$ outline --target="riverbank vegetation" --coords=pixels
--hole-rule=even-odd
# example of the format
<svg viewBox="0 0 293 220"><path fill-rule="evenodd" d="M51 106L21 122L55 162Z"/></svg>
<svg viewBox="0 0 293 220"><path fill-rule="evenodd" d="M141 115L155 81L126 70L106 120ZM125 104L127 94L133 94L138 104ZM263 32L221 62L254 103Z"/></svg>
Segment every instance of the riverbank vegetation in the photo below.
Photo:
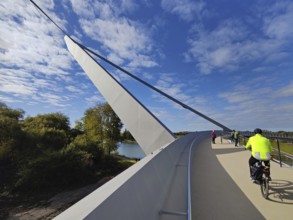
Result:
<svg viewBox="0 0 293 220"><path fill-rule="evenodd" d="M49 198L59 192L77 189L80 187L98 183L106 179L110 179L135 163L137 161L111 153L117 149L117 143L123 140L126 136L125 132L121 136L122 123L108 104L100 104L95 107L86 110L82 119L76 122L75 128L70 128L68 117L60 113L55 113L39 115L32 117L24 117L25 112L21 109L15 109L9 108L5 103L0 103L0 204L0 219L5 219L9 214L9 212L17 207L31 206ZM128 135L127 139L134 139Z"/></svg>
<svg viewBox="0 0 293 220"><path fill-rule="evenodd" d="M121 141L123 137L120 135L122 124L120 120L108 104L100 104L93 108L86 110L82 119L76 123L75 128L70 128L68 117L60 113L45 114L24 118L24 111L20 109L12 109L3 103L0 103L0 174L0 194L29 192L33 193L45 191L61 191L65 189L77 187L93 183L106 176L114 176L132 165L134 161L109 153L117 150L117 142Z"/></svg>

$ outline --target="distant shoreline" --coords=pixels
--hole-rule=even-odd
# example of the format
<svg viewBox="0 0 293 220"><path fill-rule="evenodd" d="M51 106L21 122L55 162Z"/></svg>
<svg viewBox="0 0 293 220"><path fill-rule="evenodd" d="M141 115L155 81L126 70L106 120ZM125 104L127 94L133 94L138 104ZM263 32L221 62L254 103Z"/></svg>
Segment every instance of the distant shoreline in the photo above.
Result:
<svg viewBox="0 0 293 220"><path fill-rule="evenodd" d="M124 140L122 141L121 142L121 143L134 144L139 144L135 141L131 140Z"/></svg>

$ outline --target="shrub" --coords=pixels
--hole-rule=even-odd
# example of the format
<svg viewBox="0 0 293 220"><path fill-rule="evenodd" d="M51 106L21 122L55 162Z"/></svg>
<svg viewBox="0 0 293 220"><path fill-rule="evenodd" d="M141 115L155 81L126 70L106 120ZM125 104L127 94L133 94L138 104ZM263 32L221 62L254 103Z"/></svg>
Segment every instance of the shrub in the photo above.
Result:
<svg viewBox="0 0 293 220"><path fill-rule="evenodd" d="M62 189L70 187L76 187L92 181L94 180L94 175L88 164L84 163L85 159L90 156L86 152L68 151L66 152L51 153L38 158L26 164L21 167L18 173L18 180L15 185L15 189L22 191L24 190L29 191L41 191L53 189Z"/></svg>

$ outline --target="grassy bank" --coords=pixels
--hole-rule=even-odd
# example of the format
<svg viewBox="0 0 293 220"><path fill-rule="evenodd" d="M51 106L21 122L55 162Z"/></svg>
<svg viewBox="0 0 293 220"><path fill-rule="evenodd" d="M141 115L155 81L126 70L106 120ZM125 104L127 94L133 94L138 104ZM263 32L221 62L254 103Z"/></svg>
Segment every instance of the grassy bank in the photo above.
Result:
<svg viewBox="0 0 293 220"><path fill-rule="evenodd" d="M280 148L281 151L293 155L293 144L288 142L279 142ZM277 141L275 140L273 140L271 141L273 148L278 149Z"/></svg>

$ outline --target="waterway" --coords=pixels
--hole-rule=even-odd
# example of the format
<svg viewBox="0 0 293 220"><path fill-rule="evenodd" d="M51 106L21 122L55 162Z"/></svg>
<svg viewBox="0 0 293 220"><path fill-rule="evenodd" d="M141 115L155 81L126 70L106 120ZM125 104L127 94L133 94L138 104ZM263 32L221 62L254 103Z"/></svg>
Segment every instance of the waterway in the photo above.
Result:
<svg viewBox="0 0 293 220"><path fill-rule="evenodd" d="M138 144L132 143L127 143L119 142L118 144L118 148L117 150L118 154L131 158L141 159L141 158L145 157L145 154L142 150Z"/></svg>

